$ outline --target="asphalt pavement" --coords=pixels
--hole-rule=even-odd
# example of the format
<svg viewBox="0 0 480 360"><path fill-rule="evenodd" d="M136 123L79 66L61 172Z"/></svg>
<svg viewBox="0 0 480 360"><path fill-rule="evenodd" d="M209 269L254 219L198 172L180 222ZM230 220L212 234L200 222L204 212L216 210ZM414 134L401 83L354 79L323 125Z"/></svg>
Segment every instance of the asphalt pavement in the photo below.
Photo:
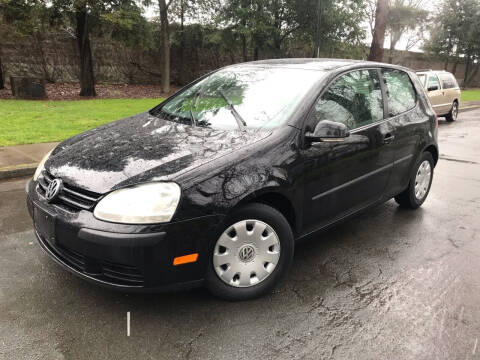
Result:
<svg viewBox="0 0 480 360"><path fill-rule="evenodd" d="M124 294L103 289L79 279L63 270L44 254L35 239L25 205L24 187L26 178L0 182L0 359L314 359L480 359L480 109L462 113L456 123L440 122L440 160L436 169L431 193L423 207L416 211L401 210L393 200L376 207L298 245L293 265L288 275L272 294L254 301L231 303L216 299L203 289L174 293L142 295ZM127 337L127 312L130 312L131 332Z"/></svg>

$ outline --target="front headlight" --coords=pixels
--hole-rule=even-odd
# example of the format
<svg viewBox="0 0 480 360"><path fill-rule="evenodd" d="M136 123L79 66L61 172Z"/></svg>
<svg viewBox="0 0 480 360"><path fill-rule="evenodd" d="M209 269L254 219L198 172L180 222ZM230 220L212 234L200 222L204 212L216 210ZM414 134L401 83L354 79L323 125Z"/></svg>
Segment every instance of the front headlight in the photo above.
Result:
<svg viewBox="0 0 480 360"><path fill-rule="evenodd" d="M33 180L36 182L41 173L44 168L44 165L53 151L53 149L47 153L42 159L38 165L33 177Z"/></svg>
<svg viewBox="0 0 480 360"><path fill-rule="evenodd" d="M114 191L105 196L96 206L94 212L94 216L99 219L112 222L121 223L140 224L166 222L170 221L174 214L180 199L181 191L179 186L175 183L159 182L155 183L149 183Z"/></svg>

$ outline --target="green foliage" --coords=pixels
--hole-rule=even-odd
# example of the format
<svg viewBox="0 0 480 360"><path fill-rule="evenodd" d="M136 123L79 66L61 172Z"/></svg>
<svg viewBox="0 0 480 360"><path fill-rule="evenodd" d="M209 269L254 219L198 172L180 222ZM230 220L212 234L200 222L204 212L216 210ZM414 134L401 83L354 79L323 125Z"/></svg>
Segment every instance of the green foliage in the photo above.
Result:
<svg viewBox="0 0 480 360"><path fill-rule="evenodd" d="M413 4L409 1L403 0L395 0L390 6L387 19L387 27L391 37L391 48L394 48L396 44L404 33L409 30L416 30L420 32L424 32L424 27L428 20L428 11L419 7L418 4Z"/></svg>
<svg viewBox="0 0 480 360"><path fill-rule="evenodd" d="M431 39L426 44L425 49L432 53L446 57L451 56L469 56L478 59L480 58L480 2L477 0L444 0L440 9L433 20L433 26L431 30Z"/></svg>
<svg viewBox="0 0 480 360"><path fill-rule="evenodd" d="M60 141L87 130L115 120L142 112L152 108L163 100L161 99L106 99L101 100L59 101L36 101L0 100L0 146L57 141Z"/></svg>
<svg viewBox="0 0 480 360"><path fill-rule="evenodd" d="M463 85L465 87L469 85L480 69L480 2L477 0L444 0L440 9L434 20L434 24L431 30L432 37L425 47L427 51L435 55L439 55L447 59L454 56L459 62L461 58L465 63L466 67Z"/></svg>
<svg viewBox="0 0 480 360"><path fill-rule="evenodd" d="M318 20L320 26L321 48L327 50L340 43L352 45L358 45L365 35L361 26L362 18L363 0L321 0L322 7L319 19L317 15L316 8L319 0L260 0L252 2L245 0L227 0L218 21L225 26L231 28L234 35L238 38L244 36L249 40L253 47L257 47L273 55L282 56L289 52L285 45L291 39L300 39L313 47L315 30Z"/></svg>

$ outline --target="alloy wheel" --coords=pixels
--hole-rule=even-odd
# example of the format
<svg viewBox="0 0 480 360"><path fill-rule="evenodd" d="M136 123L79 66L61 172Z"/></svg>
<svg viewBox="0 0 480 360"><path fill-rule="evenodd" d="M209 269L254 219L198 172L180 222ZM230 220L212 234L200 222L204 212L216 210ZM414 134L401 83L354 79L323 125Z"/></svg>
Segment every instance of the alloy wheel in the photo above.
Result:
<svg viewBox="0 0 480 360"><path fill-rule="evenodd" d="M454 102L452 110L452 116L453 120L456 120L458 116L459 108L459 107L457 102Z"/></svg>

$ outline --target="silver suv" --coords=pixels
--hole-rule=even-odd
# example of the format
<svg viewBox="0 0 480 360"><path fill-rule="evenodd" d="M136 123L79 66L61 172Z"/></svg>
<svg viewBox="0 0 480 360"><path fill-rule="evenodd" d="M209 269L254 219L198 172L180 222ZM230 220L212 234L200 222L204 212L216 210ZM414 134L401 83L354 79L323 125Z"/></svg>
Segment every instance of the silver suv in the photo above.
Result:
<svg viewBox="0 0 480 360"><path fill-rule="evenodd" d="M423 70L421 71L417 71L417 74L426 91L432 105L438 116L445 116L446 120L450 122L454 121L457 119L459 108L459 103L461 95L461 91L454 75L446 71Z"/></svg>

